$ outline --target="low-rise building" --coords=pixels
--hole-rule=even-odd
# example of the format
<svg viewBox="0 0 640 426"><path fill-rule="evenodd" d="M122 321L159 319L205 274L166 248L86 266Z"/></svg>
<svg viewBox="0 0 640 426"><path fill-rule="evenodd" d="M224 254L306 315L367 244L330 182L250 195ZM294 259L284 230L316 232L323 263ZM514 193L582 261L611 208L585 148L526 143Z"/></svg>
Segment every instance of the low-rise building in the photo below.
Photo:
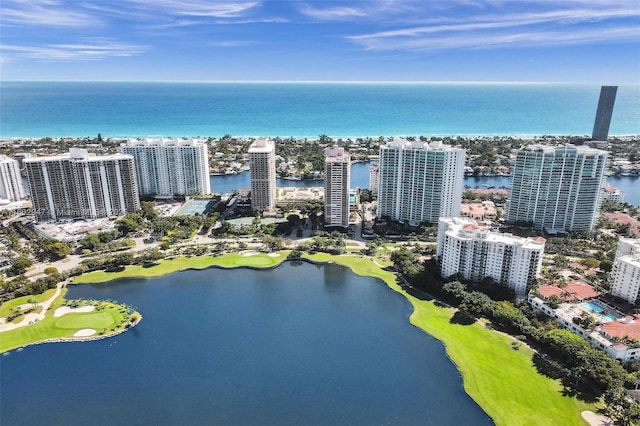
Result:
<svg viewBox="0 0 640 426"><path fill-rule="evenodd" d="M625 362L640 360L640 321L632 316L625 316L613 308L594 298L588 298L588 294L597 295L596 291L592 289L580 294L586 298L570 296L556 307L552 307L547 286L544 286L529 294L528 301L531 307L544 313L555 320L567 329L582 337L594 347L604 350L610 357ZM590 327L584 327L584 322L579 320L584 318L586 312L592 319ZM558 295L567 296L563 289L558 289Z"/></svg>
<svg viewBox="0 0 640 426"><path fill-rule="evenodd" d="M460 210L460 215L463 217L468 217L475 220L479 221L488 220L494 220L497 214L495 204L491 201L481 201L483 202L476 203L462 204Z"/></svg>

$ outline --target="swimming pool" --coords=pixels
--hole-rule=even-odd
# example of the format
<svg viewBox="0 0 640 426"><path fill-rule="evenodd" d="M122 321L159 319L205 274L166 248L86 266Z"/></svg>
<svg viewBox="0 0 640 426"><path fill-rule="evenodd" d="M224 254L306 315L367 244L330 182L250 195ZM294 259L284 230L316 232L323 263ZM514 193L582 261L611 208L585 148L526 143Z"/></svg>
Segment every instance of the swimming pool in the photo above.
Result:
<svg viewBox="0 0 640 426"><path fill-rule="evenodd" d="M582 306L586 309L591 311L599 315L605 310L601 307L592 303L583 303ZM612 321L616 319L616 316L612 315L612 314L608 312L606 313L608 314L603 317L606 318Z"/></svg>

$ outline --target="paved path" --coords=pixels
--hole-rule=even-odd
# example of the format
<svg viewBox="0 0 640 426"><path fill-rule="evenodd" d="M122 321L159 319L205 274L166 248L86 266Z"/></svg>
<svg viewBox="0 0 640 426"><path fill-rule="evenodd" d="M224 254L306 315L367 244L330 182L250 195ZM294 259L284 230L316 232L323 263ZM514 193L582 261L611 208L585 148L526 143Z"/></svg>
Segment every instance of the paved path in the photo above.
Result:
<svg viewBox="0 0 640 426"><path fill-rule="evenodd" d="M21 322L15 323L6 323L6 318L0 318L0 333L6 331L15 329L29 325L37 321L43 320L47 311L50 307L52 303L60 294L65 283L66 282L62 282L57 284L56 291L52 297L46 301L38 303L42 309L39 313L30 313L25 316Z"/></svg>

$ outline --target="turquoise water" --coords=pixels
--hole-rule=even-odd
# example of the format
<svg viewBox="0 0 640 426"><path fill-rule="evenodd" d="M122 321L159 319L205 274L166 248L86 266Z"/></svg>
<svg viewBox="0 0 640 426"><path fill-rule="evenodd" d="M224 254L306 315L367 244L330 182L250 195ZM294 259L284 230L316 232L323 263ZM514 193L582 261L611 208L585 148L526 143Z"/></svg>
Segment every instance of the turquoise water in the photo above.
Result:
<svg viewBox="0 0 640 426"><path fill-rule="evenodd" d="M129 332L105 340L32 346L1 357L0 404L3 425L270 425L492 425L491 420L464 391L461 378L440 342L408 323L412 307L404 297L391 290L380 280L356 276L348 269L335 265L320 266L290 261L272 270L223 270L187 271L149 280L120 280L111 284L70 286L68 298L113 299L136 306L143 316L142 322Z"/></svg>
<svg viewBox="0 0 640 426"><path fill-rule="evenodd" d="M333 136L450 135L541 135L546 134L591 135L600 89L597 85L540 84L322 84L180 83L50 82L0 82L0 137L89 136L94 137L99 133L106 137L119 136L221 136L228 133L238 137L250 135L315 137L323 133ZM640 134L640 86L620 86L609 133L621 135Z"/></svg>
<svg viewBox="0 0 640 426"><path fill-rule="evenodd" d="M601 314L604 310L600 307L592 303L584 303L582 306L588 309L597 314ZM606 318L610 320L615 320L616 318L614 315L610 314L607 315L603 317Z"/></svg>

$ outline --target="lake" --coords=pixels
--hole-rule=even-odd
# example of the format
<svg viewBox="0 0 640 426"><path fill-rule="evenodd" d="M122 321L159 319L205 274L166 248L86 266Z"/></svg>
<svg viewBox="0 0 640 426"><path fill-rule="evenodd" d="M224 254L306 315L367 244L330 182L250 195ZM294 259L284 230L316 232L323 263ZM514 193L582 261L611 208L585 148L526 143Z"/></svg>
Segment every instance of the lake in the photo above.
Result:
<svg viewBox="0 0 640 426"><path fill-rule="evenodd" d="M149 280L124 280L94 286L70 286L68 298L112 299L135 306L145 318L132 331L107 339L89 342L48 344L28 347L1 357L2 423L8 425L28 425L42 423L49 425L182 424L309 425L372 424L413 425L492 425L491 420L463 390L461 377L446 354L442 344L407 322L412 309L407 300L376 279L356 276L349 269L335 265L319 266L301 262L288 262L275 269L260 271L250 269L187 271Z"/></svg>

